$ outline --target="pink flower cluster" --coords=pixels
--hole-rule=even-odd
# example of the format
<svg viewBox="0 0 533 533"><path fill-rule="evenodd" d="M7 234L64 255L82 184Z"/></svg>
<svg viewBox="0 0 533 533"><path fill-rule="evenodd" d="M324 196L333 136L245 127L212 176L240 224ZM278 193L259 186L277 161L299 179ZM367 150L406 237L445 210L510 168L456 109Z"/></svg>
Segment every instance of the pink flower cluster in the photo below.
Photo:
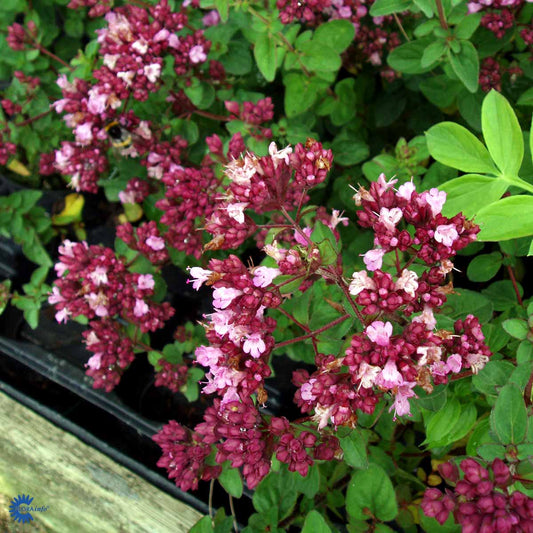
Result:
<svg viewBox="0 0 533 533"><path fill-rule="evenodd" d="M134 229L130 223L126 223L116 227L116 236L121 239L132 249L137 251L147 258L152 264L157 265L163 264L169 261L169 257L165 241L160 234L155 221L149 221L142 224Z"/></svg>
<svg viewBox="0 0 533 533"><path fill-rule="evenodd" d="M187 382L188 366L185 364L173 364L162 358L158 362L159 370L156 371L155 378L155 387L166 387L172 391L177 393Z"/></svg>
<svg viewBox="0 0 533 533"><path fill-rule="evenodd" d="M468 2L468 13L482 12L483 16L481 20L481 25L491 31L497 38L502 39L507 31L516 25L516 18L525 4L532 0L473 0Z"/></svg>
<svg viewBox="0 0 533 533"><path fill-rule="evenodd" d="M89 7L88 16L92 18L100 17L104 15L110 11L113 4L113 0L70 0L69 4L66 6L72 9L79 9L85 7Z"/></svg>
<svg viewBox="0 0 533 533"><path fill-rule="evenodd" d="M95 353L88 364L88 374L95 377L95 387L105 387L108 391L117 383L120 375L118 368L122 370L133 360L132 342L126 338L117 322L119 318L137 326L143 332L154 331L162 327L175 311L167 302L159 304L149 300L154 293L155 282L151 274L130 273L124 261L115 255L113 250L98 245L88 246L86 242L75 243L66 240L59 248L60 260L55 266L58 277L48 302L56 306L56 318L58 322L66 321L71 317L84 316L91 320L90 329L85 336L87 348Z"/></svg>
<svg viewBox="0 0 533 533"><path fill-rule="evenodd" d="M278 150L274 142L269 145L269 156L259 157L249 153L237 159L232 159L226 167L225 175L230 179L230 185L225 194L217 204L214 212L207 220L205 229L213 235L213 248L218 249L236 248L256 230L256 223L244 211L249 210L259 214L282 209L291 210L307 200L307 191L312 187L324 181L332 163L332 152L323 148L319 142L309 139L305 146L297 144L293 153L291 146Z"/></svg>
<svg viewBox="0 0 533 533"><path fill-rule="evenodd" d="M98 31L99 55L102 59L102 65L93 71L94 80L91 84L78 78L69 83L64 75L57 80L64 97L52 104L57 112L66 112L65 121L75 134L75 142L66 142L56 154L55 168L63 175L72 176L71 184L78 191L97 192L97 179L107 168L107 151L112 143L110 137L114 131L119 140L113 144L123 157L147 156L147 166L159 166L152 161L167 151L166 143L160 143L152 133L152 123L140 120L132 111L120 113L121 106L131 98L141 102L146 100L151 92L158 91L161 85L161 73L165 58L172 58L175 73L180 76L190 75L193 71L200 75L199 71L207 60L210 44L205 38L202 31L188 32L188 19L185 8L173 13L166 0L160 0L156 5L144 8L129 4L108 11L105 17L107 26ZM91 1L73 2L72 7L78 7L82 4L97 9L99 14L110 6L105 2L97 3Z"/></svg>
<svg viewBox="0 0 533 533"><path fill-rule="evenodd" d="M282 300L277 290L269 289L273 280L279 273L278 269L260 267L249 270L236 256L232 255L224 261L212 259L209 264L209 270L196 267L188 269L194 279L193 286L196 290L205 282L212 286L214 313L206 316L209 321L206 325L206 335L210 345L197 347L195 354L197 362L208 368L207 381L203 388L204 393L216 393L223 397L221 406L229 402L247 398L256 393L261 404L266 401L266 393L263 387L265 379L270 376L269 357L274 345L273 332L276 326L276 320L265 316L265 309L278 307Z"/></svg>
<svg viewBox="0 0 533 533"><path fill-rule="evenodd" d="M460 469L452 462L439 465L439 472L453 489L445 489L444 493L434 487L426 490L420 507L427 516L434 517L440 524L444 524L451 511L455 520L462 528L462 533L518 533L533 531L533 499L518 491L511 492L512 476L508 466L501 459L497 458L485 468L476 460L469 458L461 461Z"/></svg>
<svg viewBox="0 0 533 533"><path fill-rule="evenodd" d="M354 64L359 67L361 62L367 62L375 66L380 66L385 63L384 58L385 53L393 49L401 44L398 33L386 27L389 22L393 22L393 17L368 17L368 10L373 2L364 0L314 0L306 2L301 2L297 0L277 0L276 4L280 12L280 19L282 23L289 24L295 20L304 23L309 26L317 26L321 23L328 20L342 19L349 20L353 25L356 31L354 42L348 51L345 58L346 62ZM384 68L382 74L392 75L391 69Z"/></svg>
<svg viewBox="0 0 533 533"><path fill-rule="evenodd" d="M170 478L183 490L196 489L200 479L207 480L217 477L221 471L220 465L229 460L233 468L242 468L242 473L249 488L253 489L270 471L274 453L278 460L288 465L289 470L306 476L309 468L315 460L330 460L340 453L339 442L335 437L325 433L321 435L292 426L285 417L267 417L260 414L251 400L231 401L225 404L216 398L213 406L208 408L204 415L204 422L198 424L193 433L171 420L153 439L162 447L163 454L157 465L167 469ZM216 446L215 466L207 466L206 459L211 452L211 445Z"/></svg>
<svg viewBox="0 0 533 533"><path fill-rule="evenodd" d="M344 357L339 359L331 355L318 354L316 361L318 369L310 376L307 371L296 371L294 381L299 388L295 400L304 412L314 411L314 419L323 427L330 421L335 425L354 425L357 419L356 409L370 414L386 392L395 397L391 408L397 416L410 415L409 397L415 397L414 386L419 385L430 393L434 385L447 382L449 376L467 368L476 374L488 360L490 353L477 319L471 315L455 323L453 332L435 331L436 320L432 311L445 303L447 289L443 284L453 265L449 259L459 250L474 240L479 228L466 221L461 214L450 220L440 214L447 195L435 189L418 194L411 181L393 190L394 180L387 182L383 175L367 190L361 186L353 199L364 208L357 213L360 225L373 228L375 248L363 255L367 269L354 273L347 291L354 296L362 317L368 317L363 332L354 335ZM381 270L384 254L395 251L396 276ZM420 276L408 268L417 259L425 263L426 269ZM399 251L408 254L407 262L401 267ZM398 323L395 335L393 323ZM407 225L400 230L401 222Z"/></svg>

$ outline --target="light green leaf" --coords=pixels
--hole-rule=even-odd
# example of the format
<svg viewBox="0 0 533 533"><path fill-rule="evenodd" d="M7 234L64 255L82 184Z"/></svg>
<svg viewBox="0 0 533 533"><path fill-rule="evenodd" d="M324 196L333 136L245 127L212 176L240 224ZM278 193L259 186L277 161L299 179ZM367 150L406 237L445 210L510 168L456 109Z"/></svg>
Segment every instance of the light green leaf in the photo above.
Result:
<svg viewBox="0 0 533 533"><path fill-rule="evenodd" d="M447 49L447 45L445 40L438 39L430 44L426 47L422 56L420 64L423 68L428 67L439 61L446 51Z"/></svg>
<svg viewBox="0 0 533 533"><path fill-rule="evenodd" d="M340 67L342 62L339 53L323 43L313 40L302 43L299 47L299 49L303 54L301 60L305 67L312 71L329 71L336 72Z"/></svg>
<svg viewBox="0 0 533 533"><path fill-rule="evenodd" d="M438 186L440 190L444 190L447 194L447 198L442 211L445 216L452 217L461 212L468 218L475 216L480 209L487 205L500 199L507 189L509 184L504 181L496 178L487 177L477 174L467 174L459 178L455 178Z"/></svg>
<svg viewBox="0 0 533 533"><path fill-rule="evenodd" d="M491 159L490 155L485 147L474 135L461 125L450 122L442 122L430 128L426 133L426 137L429 151L431 156L441 163L464 172L497 174L498 172Z"/></svg>
<svg viewBox="0 0 533 533"><path fill-rule="evenodd" d="M524 153L524 148L522 132L516 116L508 101L497 91L491 90L484 99L482 106L482 129L485 142L492 158L502 173L508 177L516 176L520 168Z"/></svg>
<svg viewBox="0 0 533 533"><path fill-rule="evenodd" d="M486 206L478 211L476 219L476 223L480 225L481 230L478 236L478 240L485 241L493 241L513 239L533 235L533 196L525 195L518 195L503 198Z"/></svg>
<svg viewBox="0 0 533 533"><path fill-rule="evenodd" d="M409 74L417 74L429 71L432 67L422 67L420 62L425 49L434 39L427 38L419 39L406 43L396 48L389 53L387 60L390 67L397 71Z"/></svg>
<svg viewBox="0 0 533 533"><path fill-rule="evenodd" d="M229 467L225 467L222 472L218 478L218 480L226 491L232 496L239 499L242 495L243 489L243 485L241 475L238 469Z"/></svg>

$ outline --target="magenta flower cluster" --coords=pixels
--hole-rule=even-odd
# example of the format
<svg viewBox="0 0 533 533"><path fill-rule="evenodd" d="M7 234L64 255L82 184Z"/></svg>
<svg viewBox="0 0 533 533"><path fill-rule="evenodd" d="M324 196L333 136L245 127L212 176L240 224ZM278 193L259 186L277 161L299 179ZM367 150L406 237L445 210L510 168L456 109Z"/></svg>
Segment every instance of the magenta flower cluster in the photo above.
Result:
<svg viewBox="0 0 533 533"><path fill-rule="evenodd" d="M361 186L353 198L362 208L357 214L360 226L373 228L375 248L365 253L363 257L366 269L354 273L348 288L349 294L353 296L364 325L364 331L354 334L343 358L319 354L316 359L317 371L310 375L307 371L296 371L293 381L299 388L295 399L304 413L314 411L314 418L321 429L331 421L335 425L356 425L357 409L370 414L385 393L393 397L394 417L410 414L409 399L416 396L414 388L417 384L430 393L434 384L446 383L450 375L467 369L476 374L485 364L490 354L477 318L470 316L455 323L453 332L435 331L436 319L433 312L445 303L448 289L443 285L452 267L451 256L474 240L479 228L469 222L460 214L449 220L440 213L447 195L435 189L419 194L411 181L394 190L395 179L387 182L383 175L367 190ZM421 275L408 268L417 260L426 266ZM386 257L391 258L394 274L381 270Z"/></svg>
<svg viewBox="0 0 533 533"><path fill-rule="evenodd" d="M463 533L520 533L533 531L533 499L518 491L511 491L512 477L509 467L498 457L485 467L476 460L470 458L460 461L459 469L453 461L439 465L439 472L452 489L446 488L444 492L436 488L430 488L425 491L420 507L427 516L434 517L442 525L452 512L456 523L461 525Z"/></svg>
<svg viewBox="0 0 533 533"><path fill-rule="evenodd" d="M87 363L87 374L93 376L95 388L105 388L108 392L117 384L123 371L133 361L133 342L125 335L118 320L122 319L138 327L142 333L158 330L174 314L174 310L167 302L160 304L151 300L154 293L155 282L152 274L141 274L129 272L123 259L116 256L113 250L100 246L88 246L86 242L75 243L66 240L59 248L59 261L55 266L58 277L48 301L56 306L56 318L58 322L65 322L69 319L84 316L90 320L89 328L84 334L87 348L94 354Z"/></svg>

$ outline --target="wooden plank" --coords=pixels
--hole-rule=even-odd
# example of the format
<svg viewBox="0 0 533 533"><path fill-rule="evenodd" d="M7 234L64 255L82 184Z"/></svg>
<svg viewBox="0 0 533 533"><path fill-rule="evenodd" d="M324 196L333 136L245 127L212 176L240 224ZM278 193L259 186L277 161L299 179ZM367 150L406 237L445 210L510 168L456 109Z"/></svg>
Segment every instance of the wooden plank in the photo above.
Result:
<svg viewBox="0 0 533 533"><path fill-rule="evenodd" d="M163 492L127 469L117 464L111 459L0 392L0 532L108 533L179 533L188 531L202 515L182 502ZM47 512L32 512L34 520L22 526L14 522L7 511L11 498L19 494L29 494L34 498L32 506L48 506Z"/></svg>

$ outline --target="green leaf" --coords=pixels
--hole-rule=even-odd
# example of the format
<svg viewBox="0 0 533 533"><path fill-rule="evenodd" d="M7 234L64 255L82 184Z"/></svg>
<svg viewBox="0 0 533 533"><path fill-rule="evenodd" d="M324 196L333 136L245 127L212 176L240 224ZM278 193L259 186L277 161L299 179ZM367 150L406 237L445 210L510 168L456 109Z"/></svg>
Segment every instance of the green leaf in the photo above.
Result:
<svg viewBox="0 0 533 533"><path fill-rule="evenodd" d="M482 290L483 295L490 299L490 301L495 311L504 311L512 309L517 306L517 297L513 283L509 280L501 280L493 283L487 288ZM516 285L521 298L523 295L523 288L518 282Z"/></svg>
<svg viewBox="0 0 533 533"><path fill-rule="evenodd" d="M360 431L354 428L347 436L339 438L340 444L344 454L344 461L349 465L353 467L362 469L367 468L368 464L366 445L366 441Z"/></svg>
<svg viewBox="0 0 533 533"><path fill-rule="evenodd" d="M533 106L533 87L531 87L521 94L517 101L517 105L532 106Z"/></svg>
<svg viewBox="0 0 533 533"><path fill-rule="evenodd" d="M478 211L476 219L476 223L482 228L478 236L478 240L483 241L493 241L513 239L533 235L533 196L522 195L503 198L486 206Z"/></svg>
<svg viewBox="0 0 533 533"><path fill-rule="evenodd" d="M221 20L223 23L227 22L229 13L229 4L230 4L229 0L214 0L215 7L219 13Z"/></svg>
<svg viewBox="0 0 533 533"><path fill-rule="evenodd" d="M301 43L299 49L303 54L301 60L304 66L311 71L338 71L341 65L341 58L338 52L333 49L322 42L318 42L314 40Z"/></svg>
<svg viewBox="0 0 533 533"><path fill-rule="evenodd" d="M476 282L484 282L493 278L500 269L503 262L503 255L499 252L495 252L488 254L478 255L468 264L467 275L470 280Z"/></svg>
<svg viewBox="0 0 533 533"><path fill-rule="evenodd" d="M379 17L393 14L394 13L400 13L408 10L412 5L411 0L376 0L372 5L370 9L370 15L373 17Z"/></svg>
<svg viewBox="0 0 533 533"><path fill-rule="evenodd" d="M472 383L477 390L486 395L496 397L499 393L500 389L506 384L515 367L513 364L507 361L489 361L485 366L481 372L473 376Z"/></svg>
<svg viewBox="0 0 533 533"><path fill-rule="evenodd" d="M210 516L205 516L198 520L189 531L189 533L214 533L214 529L212 524L212 520Z"/></svg>
<svg viewBox="0 0 533 533"><path fill-rule="evenodd" d="M429 151L431 156L441 163L464 172L497 174L498 173L485 146L471 133L464 127L452 122L442 122L430 128L426 133L426 137Z"/></svg>
<svg viewBox="0 0 533 533"><path fill-rule="evenodd" d="M418 74L429 71L433 67L422 67L420 62L425 49L434 40L429 38L424 38L406 43L396 48L389 53L387 60L390 67L397 71L409 74Z"/></svg>
<svg viewBox="0 0 533 533"><path fill-rule="evenodd" d="M502 326L507 333L513 337L520 340L525 340L530 329L526 321L521 319L508 319L503 322Z"/></svg>
<svg viewBox="0 0 533 533"><path fill-rule="evenodd" d="M439 61L446 51L447 49L447 42L443 39L438 39L428 45L425 49L420 62L421 66L425 68L430 66Z"/></svg>
<svg viewBox="0 0 533 533"><path fill-rule="evenodd" d="M301 531L303 533L331 533L331 530L323 516L316 510L311 510L307 515L305 519L303 527Z"/></svg>
<svg viewBox="0 0 533 533"><path fill-rule="evenodd" d="M331 20L318 26L314 33L313 40L314 42L323 43L338 53L342 52L350 45L354 38L355 32L354 26L350 21L342 19L338 19L336 20Z"/></svg>
<svg viewBox="0 0 533 533"><path fill-rule="evenodd" d="M457 80L450 80L445 74L421 80L419 87L424 96L432 103L442 109L451 106L454 102L459 92L463 89L463 85Z"/></svg>
<svg viewBox="0 0 533 533"><path fill-rule="evenodd" d="M218 478L218 480L226 491L232 496L236 498L241 498L243 491L243 485L241 475L238 469L229 467L222 469L222 472Z"/></svg>
<svg viewBox="0 0 533 533"><path fill-rule="evenodd" d="M522 393L519 387L513 384L508 384L502 388L496 402L490 418L492 430L496 433L501 443L505 445L510 444L520 444L524 439L526 434L528 418L527 411Z"/></svg>
<svg viewBox="0 0 533 533"><path fill-rule="evenodd" d="M260 34L255 42L254 49L254 57L259 70L266 80L270 82L275 79L278 59L278 52L275 39L270 34Z"/></svg>
<svg viewBox="0 0 533 533"><path fill-rule="evenodd" d="M473 44L469 41L461 41L461 48L459 53L455 54L450 51L448 57L453 70L457 76L471 93L477 93L479 73L479 59L478 54Z"/></svg>
<svg viewBox="0 0 533 533"><path fill-rule="evenodd" d="M446 203L444 204L442 212L445 216L452 217L461 212L468 218L475 216L481 208L500 199L510 185L503 180L484 176L477 174L467 174L439 185L439 188L447 193Z"/></svg>
<svg viewBox="0 0 533 533"><path fill-rule="evenodd" d="M391 480L382 467L375 464L370 464L368 469L358 471L353 475L347 490L346 499L346 509L349 515L360 520L365 520L371 517L366 513L366 508L381 521L391 521L398 515L398 507L395 493Z"/></svg>
<svg viewBox="0 0 533 533"><path fill-rule="evenodd" d="M516 116L508 101L497 91L491 90L484 99L482 106L482 129L485 142L492 158L504 175L508 177L513 177L517 175L521 165L524 153L524 146L522 132Z"/></svg>
<svg viewBox="0 0 533 533"><path fill-rule="evenodd" d="M461 415L461 406L459 402L456 398L449 398L444 406L436 413L429 415L429 420L426 427L426 438L422 444L428 445L429 448L434 447L444 440L458 421Z"/></svg>
<svg viewBox="0 0 533 533"><path fill-rule="evenodd" d="M454 33L456 38L461 39L469 39L477 29L480 23L481 19L481 13L474 13L465 17L464 17L454 29Z"/></svg>
<svg viewBox="0 0 533 533"><path fill-rule="evenodd" d="M285 93L285 111L288 117L292 117L301 114L312 106L318 95L318 90L321 86L321 83L315 79L309 79L301 73L290 73L284 76L284 84L286 88Z"/></svg>

